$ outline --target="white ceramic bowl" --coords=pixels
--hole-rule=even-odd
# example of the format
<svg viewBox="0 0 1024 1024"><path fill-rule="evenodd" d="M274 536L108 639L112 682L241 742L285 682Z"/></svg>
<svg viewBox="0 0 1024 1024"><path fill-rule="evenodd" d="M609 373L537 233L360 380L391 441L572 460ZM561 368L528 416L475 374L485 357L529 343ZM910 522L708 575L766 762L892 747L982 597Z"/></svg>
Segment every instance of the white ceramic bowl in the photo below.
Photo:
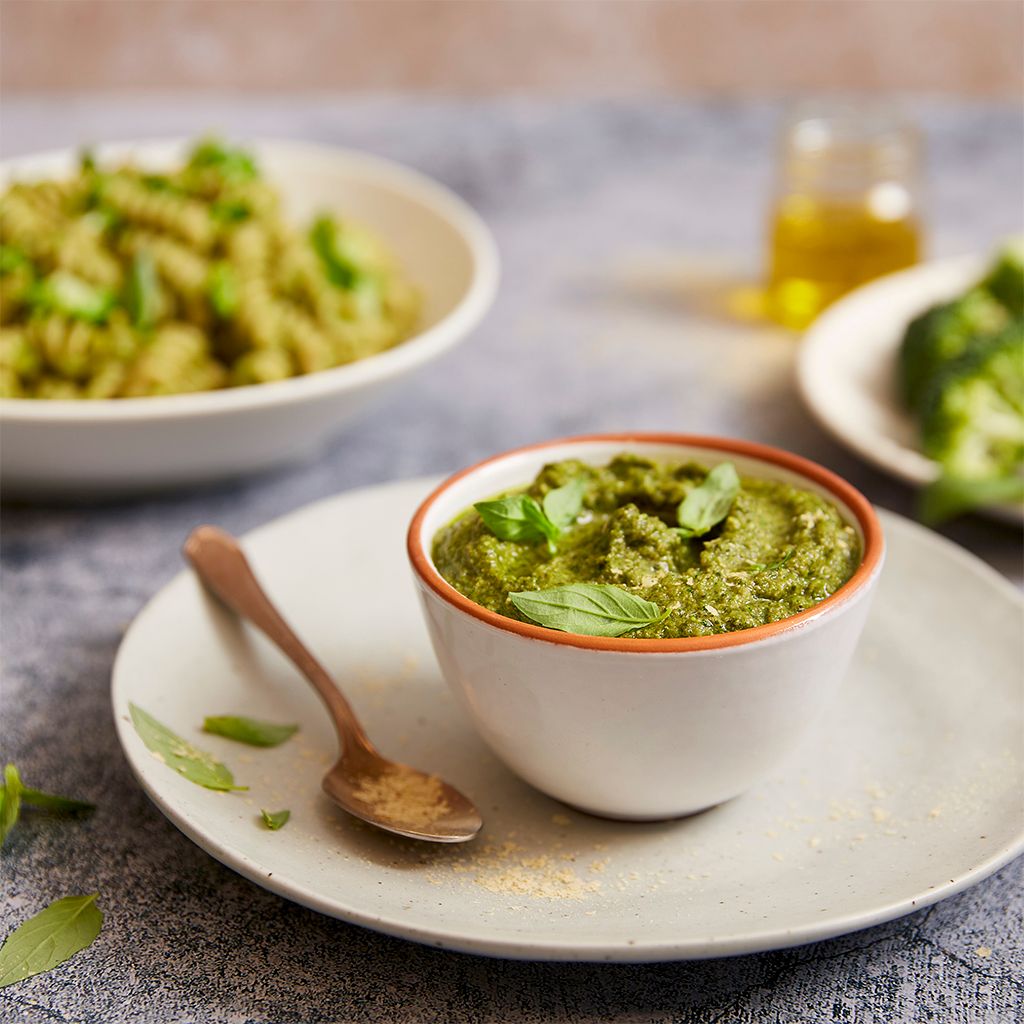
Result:
<svg viewBox="0 0 1024 1024"><path fill-rule="evenodd" d="M420 507L409 526L408 550L432 641L444 675L489 745L508 766L537 788L579 809L619 819L650 820L690 814L731 798L760 780L791 750L828 701L844 675L863 626L884 557L884 539L879 521L867 500L851 486L817 464L777 449L742 441L674 435L601 435L556 441L504 453L450 477ZM599 465L623 450L665 460L693 458L711 465L730 459L741 473L788 482L826 496L856 529L863 545L863 561L851 580L821 604L792 617L757 628L713 636L666 640L598 638L561 633L507 618L479 606L453 589L434 568L430 553L435 532L477 500L529 483L544 464L571 457Z"/></svg>
<svg viewBox="0 0 1024 1024"><path fill-rule="evenodd" d="M388 387L467 337L493 302L499 274L497 249L485 224L461 199L431 179L395 163L360 153L305 143L269 141L248 143L267 176L280 187L288 217L303 225L322 209L353 217L383 237L425 297L419 333L399 346L356 363L283 381L206 393L100 401L0 400L1 480L5 497L64 495L112 495L202 483L273 467L303 456L340 429ZM98 149L100 162L130 159L155 170L179 165L192 140L111 144ZM0 165L0 189L12 181L68 175L77 165L76 153L67 150L10 160Z"/></svg>

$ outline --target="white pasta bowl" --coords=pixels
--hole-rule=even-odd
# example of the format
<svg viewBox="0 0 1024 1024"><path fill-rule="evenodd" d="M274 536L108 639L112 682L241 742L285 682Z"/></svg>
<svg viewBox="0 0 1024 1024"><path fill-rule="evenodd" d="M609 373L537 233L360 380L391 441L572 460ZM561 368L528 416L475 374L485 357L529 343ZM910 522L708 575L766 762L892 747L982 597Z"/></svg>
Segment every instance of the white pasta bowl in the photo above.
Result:
<svg viewBox="0 0 1024 1024"><path fill-rule="evenodd" d="M303 225L320 211L349 216L376 232L386 242L424 298L417 334L393 348L354 363L286 380L194 394L107 400L0 399L0 483L5 497L110 496L206 483L271 468L308 455L360 413L385 390L468 337L493 302L500 265L494 240L482 220L464 201L430 178L390 161L357 152L307 143L269 141L247 143L267 177L280 189L288 219ZM154 171L180 165L194 140L110 144L96 150L99 162L131 160ZM77 152L63 150L14 159L0 164L0 189L14 181L66 176L77 168Z"/></svg>
<svg viewBox="0 0 1024 1024"><path fill-rule="evenodd" d="M864 623L885 555L881 524L867 500L849 484L812 462L780 450L743 441L673 435L603 435L556 441L508 452L454 475L433 492L414 515L408 534L408 551L431 639L444 676L488 744L508 766L533 786L579 809L616 819L653 820L693 813L734 797L764 778L796 744L824 708L844 676ZM670 640L592 637L563 633L507 618L478 605L447 584L434 565L430 551L435 533L476 501L527 484L546 463L573 457L597 465L624 451L662 459L695 459L710 465L732 460L740 474L782 481L818 493L834 503L861 538L862 560L852 579L818 605L778 622L732 633Z"/></svg>

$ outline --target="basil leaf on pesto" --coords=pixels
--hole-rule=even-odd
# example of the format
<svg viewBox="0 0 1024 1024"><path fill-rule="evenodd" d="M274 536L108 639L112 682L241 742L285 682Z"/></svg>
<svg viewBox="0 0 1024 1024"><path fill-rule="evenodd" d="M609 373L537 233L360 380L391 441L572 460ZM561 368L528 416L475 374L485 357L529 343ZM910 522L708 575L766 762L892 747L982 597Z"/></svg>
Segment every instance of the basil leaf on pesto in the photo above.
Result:
<svg viewBox="0 0 1024 1024"><path fill-rule="evenodd" d="M0 948L0 987L5 987L32 976L51 970L91 944L99 933L104 919L103 913L94 905L99 893L65 897L54 902L10 933Z"/></svg>
<svg viewBox="0 0 1024 1024"><path fill-rule="evenodd" d="M740 480L732 463L723 462L710 471L701 485L690 491L677 509L678 532L686 538L703 536L727 516L740 489Z"/></svg>
<svg viewBox="0 0 1024 1024"><path fill-rule="evenodd" d="M566 632L592 636L617 637L633 630L657 623L667 616L656 603L637 597L615 586L603 584L571 584L565 586L539 591L510 593L509 598L515 607L532 621L549 628Z"/></svg>
<svg viewBox="0 0 1024 1024"><path fill-rule="evenodd" d="M502 498L475 503L474 507L490 531L500 539L512 541L535 541L557 537L558 529L547 517L534 498L525 494L518 494Z"/></svg>
<svg viewBox="0 0 1024 1024"><path fill-rule="evenodd" d="M206 716L202 727L204 732L219 735L240 742L259 747L274 747L284 742L298 731L298 725L292 724L282 725L241 716Z"/></svg>
<svg viewBox="0 0 1024 1024"><path fill-rule="evenodd" d="M135 728L143 742L156 758L192 782L210 789L220 791L245 790L249 787L235 785L231 771L212 755L193 746L136 705L129 704L130 713Z"/></svg>
<svg viewBox="0 0 1024 1024"><path fill-rule="evenodd" d="M561 530L569 526L576 520L582 508L583 498L587 488L587 482L584 476L577 476L561 487L551 490L544 496L542 504L543 510L548 520Z"/></svg>
<svg viewBox="0 0 1024 1024"><path fill-rule="evenodd" d="M276 831L283 827L290 818L290 810L286 809L274 812L261 809L260 812L263 823L267 829Z"/></svg>

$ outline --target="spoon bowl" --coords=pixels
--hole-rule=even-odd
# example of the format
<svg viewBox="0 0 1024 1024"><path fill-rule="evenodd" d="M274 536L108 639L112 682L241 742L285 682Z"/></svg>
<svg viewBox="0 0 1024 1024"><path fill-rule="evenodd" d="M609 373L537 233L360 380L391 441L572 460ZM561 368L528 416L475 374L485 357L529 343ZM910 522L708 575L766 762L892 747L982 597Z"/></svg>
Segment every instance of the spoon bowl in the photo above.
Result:
<svg viewBox="0 0 1024 1024"><path fill-rule="evenodd" d="M384 758L371 743L353 709L332 678L291 629L264 592L235 538L215 526L204 525L194 529L182 549L204 585L234 612L260 629L296 666L311 683L327 707L339 737L341 756L322 781L323 791L346 812L383 830L413 839L445 843L465 842L474 838L482 826L480 813L468 798L440 778Z"/></svg>

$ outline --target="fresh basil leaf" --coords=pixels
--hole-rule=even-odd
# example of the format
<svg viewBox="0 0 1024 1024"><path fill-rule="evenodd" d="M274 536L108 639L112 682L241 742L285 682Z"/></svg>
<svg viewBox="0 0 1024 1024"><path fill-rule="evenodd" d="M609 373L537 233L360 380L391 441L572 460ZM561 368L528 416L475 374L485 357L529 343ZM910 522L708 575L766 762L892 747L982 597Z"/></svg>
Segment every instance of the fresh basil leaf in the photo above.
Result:
<svg viewBox="0 0 1024 1024"><path fill-rule="evenodd" d="M140 250L134 254L129 271L126 289L125 302L134 324L138 329L145 330L151 328L156 321L159 298L159 287L155 262L148 250Z"/></svg>
<svg viewBox="0 0 1024 1024"><path fill-rule="evenodd" d="M239 303L238 287L234 271L230 264L224 261L220 261L213 264L210 270L207 286L210 302L216 314L223 319L230 319L237 310Z"/></svg>
<svg viewBox="0 0 1024 1024"><path fill-rule="evenodd" d="M565 586L539 591L510 593L509 597L515 607L532 621L549 628L583 635L613 637L660 622L667 616L657 604L635 596L615 586L599 584L571 584Z"/></svg>
<svg viewBox="0 0 1024 1024"><path fill-rule="evenodd" d="M261 809L260 813L263 823L268 829L276 831L284 826L290 818L290 810L286 809L274 812Z"/></svg>
<svg viewBox="0 0 1024 1024"><path fill-rule="evenodd" d="M561 487L551 490L544 496L542 507L549 521L562 530L575 521L582 508L583 500L587 487L587 479L582 476L577 476Z"/></svg>
<svg viewBox="0 0 1024 1024"><path fill-rule="evenodd" d="M32 976L51 970L91 944L99 933L104 919L103 914L95 904L98 892L82 896L70 896L59 899L25 922L8 935L0 950L0 987L5 987Z"/></svg>
<svg viewBox="0 0 1024 1024"><path fill-rule="evenodd" d="M22 803L33 808L59 814L78 814L87 813L95 810L95 805L89 802L46 793L29 787L22 787Z"/></svg>
<svg viewBox="0 0 1024 1024"><path fill-rule="evenodd" d="M677 530L684 537L702 537L727 516L740 489L740 481L732 462L723 462L710 471L701 485L691 490L680 504L677 511L679 526Z"/></svg>
<svg viewBox="0 0 1024 1024"><path fill-rule="evenodd" d="M79 154L79 164L81 172L85 174L94 174L97 170L97 164L94 153L90 148L86 147L81 150Z"/></svg>
<svg viewBox="0 0 1024 1024"><path fill-rule="evenodd" d="M541 508L533 498L525 494L517 494L502 498L475 503L474 507L489 530L502 540L517 541L534 541L544 539L547 535L540 524L548 522Z"/></svg>
<svg viewBox="0 0 1024 1024"><path fill-rule="evenodd" d="M0 798L0 847L5 842L7 837L19 818L23 788L18 771L14 765L9 763L4 767L4 788Z"/></svg>
<svg viewBox="0 0 1024 1024"><path fill-rule="evenodd" d="M967 479L944 475L921 491L918 502L918 514L923 522L933 526L983 506L1024 501L1024 477L1013 476L987 479Z"/></svg>
<svg viewBox="0 0 1024 1024"><path fill-rule="evenodd" d="M141 176L141 182L148 190L159 192L180 193L180 189L167 175L157 174L145 174Z"/></svg>
<svg viewBox="0 0 1024 1024"><path fill-rule="evenodd" d="M344 251L339 242L337 225L331 217L321 216L314 222L309 235L311 245L318 256L325 274L330 282L336 286L348 289L354 288L362 276L361 269Z"/></svg>
<svg viewBox="0 0 1024 1024"><path fill-rule="evenodd" d="M231 771L211 754L196 748L162 724L142 709L133 704L129 704L132 721L140 737L149 750L161 761L190 781L210 789L221 791L244 790L249 787L236 786Z"/></svg>
<svg viewBox="0 0 1024 1024"><path fill-rule="evenodd" d="M116 304L116 296L109 290L95 286L66 271L58 270L33 286L29 293L29 301L34 309L45 312L53 311L92 323L102 323Z"/></svg>
<svg viewBox="0 0 1024 1024"><path fill-rule="evenodd" d="M288 739L298 731L298 725L282 725L240 716L209 716L204 719L203 731L255 746L264 747L273 747L279 745Z"/></svg>

